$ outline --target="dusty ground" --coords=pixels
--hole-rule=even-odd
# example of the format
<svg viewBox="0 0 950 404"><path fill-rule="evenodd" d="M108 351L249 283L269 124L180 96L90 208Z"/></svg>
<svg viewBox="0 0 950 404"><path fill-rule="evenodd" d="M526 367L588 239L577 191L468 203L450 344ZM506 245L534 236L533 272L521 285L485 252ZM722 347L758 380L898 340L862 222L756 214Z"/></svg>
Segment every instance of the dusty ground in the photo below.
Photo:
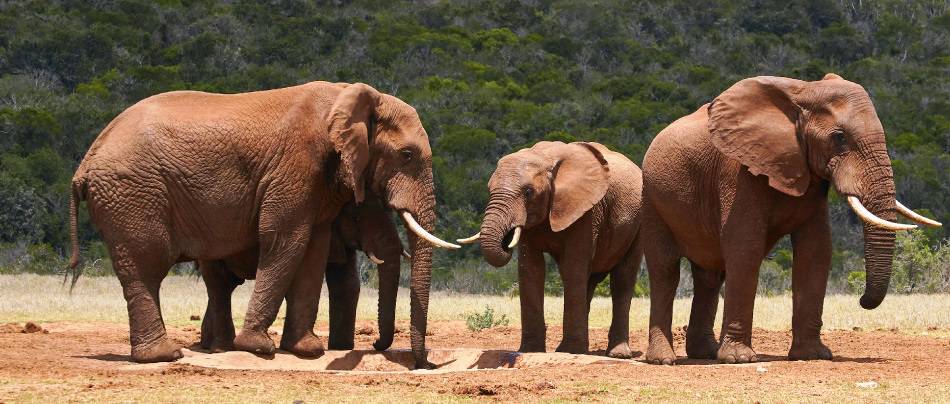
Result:
<svg viewBox="0 0 950 404"><path fill-rule="evenodd" d="M608 361L583 356L580 360L550 355L550 361L519 369L457 372L413 372L357 374L269 370L227 370L180 364L145 367L128 362L128 326L112 323L57 322L39 324L45 332L22 333L17 327L0 327L0 402L39 401L228 401L308 402L317 401L462 401L474 399L533 401L593 400L614 401L651 401L655 400L700 401L718 400L750 402L827 401L884 401L947 402L950 398L950 339L946 330L911 335L889 330L840 330L825 332L824 340L836 354L835 361L788 362L785 357L791 338L791 333L756 329L753 346L766 362L750 365L720 365L712 362L681 359L676 367L651 366L635 361ZM519 329L508 326L471 333L462 322L432 322L428 345L433 348L517 349ZM376 324L362 321L358 324L357 349L371 349ZM172 327L171 336L186 347L196 343L199 336L195 326ZM602 355L606 339L606 329L593 329L591 336L593 355ZM401 322L395 348L408 348L407 324ZM645 331L632 331L632 348L645 350ZM552 351L560 337L560 327L550 327L548 349ZM681 333L676 347L680 355L685 355ZM875 381L876 387L860 387L857 383Z"/></svg>

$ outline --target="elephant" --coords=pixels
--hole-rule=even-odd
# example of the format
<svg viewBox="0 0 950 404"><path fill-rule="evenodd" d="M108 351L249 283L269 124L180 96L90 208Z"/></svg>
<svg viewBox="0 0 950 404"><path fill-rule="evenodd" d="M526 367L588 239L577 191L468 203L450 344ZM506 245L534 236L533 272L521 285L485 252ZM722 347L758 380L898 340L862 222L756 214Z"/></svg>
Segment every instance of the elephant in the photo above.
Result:
<svg viewBox="0 0 950 404"><path fill-rule="evenodd" d="M610 357L631 358L633 354L629 346L629 310L642 255L638 240L642 185L640 169L624 156L596 143L584 142L565 143L542 141L529 148L502 157L488 183L490 194L480 232L466 239L459 239L460 243L480 242L481 251L488 263L496 267L503 266L510 260L513 248L519 245L518 270L522 325L521 352L544 352L546 333L543 309L545 274L544 252L550 254L557 263L564 287L563 339L557 348L559 352L588 353L588 310L596 286L609 274L613 309L607 352Z"/></svg>
<svg viewBox="0 0 950 404"><path fill-rule="evenodd" d="M865 88L829 72L822 80L809 82L789 78L761 76L741 80L691 114L674 121L654 138L643 160L644 200L643 245L650 281L650 312L647 361L656 364L674 364L671 328L672 312L682 256L689 260L695 286L686 338L686 351L689 358L717 359L724 363L756 362L757 357L751 345L753 309L759 266L781 236L790 235L793 248L792 288L793 296L792 341L788 356L794 360L832 359L832 352L821 340L823 302L831 263L832 245L829 227L828 192L832 185L864 222L866 288L859 304L866 309L876 308L887 294L896 231L917 227L893 222L899 212L917 222L938 225L903 206L896 200L892 169L886 147L884 130ZM723 322L718 342L713 331L721 285L725 284Z"/></svg>
<svg viewBox="0 0 950 404"><path fill-rule="evenodd" d="M395 308L399 277L401 255L411 260L410 255L404 250L389 210L376 198L369 197L358 207L351 203L346 204L333 225L325 275L329 294L330 329L328 347L332 350L353 350L356 312L360 289L360 282L356 266L356 250L362 250L372 262L378 266L379 286L378 319L380 337L374 344L374 348L381 351L388 349L393 341L395 329ZM196 262L206 285L209 300L201 327L201 346L213 352L233 351L233 341L235 334L230 303L233 290L247 279L253 279L258 258L257 249L250 249L246 253L220 260Z"/></svg>
<svg viewBox="0 0 950 404"><path fill-rule="evenodd" d="M285 297L288 303L281 348L302 356L318 356L325 348L312 331L329 248L332 222L346 202L361 203L366 192L381 196L387 207L399 213L408 231L411 256L411 343L417 367L433 367L426 359L425 338L433 246L459 248L432 235L436 219L431 147L428 136L415 109L401 100L364 84L316 82L286 88L235 94L176 91L152 96L131 106L109 123L89 148L71 182L70 230L73 252L70 264L76 274L79 250L75 227L79 203L86 200L91 219L105 242L129 308L131 359L138 362L172 361L182 356L179 347L167 339L160 308L159 287L173 263L200 260L217 260L257 250L256 283L249 302L244 325L234 340L234 348L268 356L277 349L267 333Z"/></svg>

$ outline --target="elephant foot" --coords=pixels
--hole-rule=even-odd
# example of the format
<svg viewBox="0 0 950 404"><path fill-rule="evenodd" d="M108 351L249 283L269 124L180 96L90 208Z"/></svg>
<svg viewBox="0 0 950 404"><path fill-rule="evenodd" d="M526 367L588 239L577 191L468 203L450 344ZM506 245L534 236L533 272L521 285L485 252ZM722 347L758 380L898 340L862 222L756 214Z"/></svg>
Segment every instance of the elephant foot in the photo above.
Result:
<svg viewBox="0 0 950 404"><path fill-rule="evenodd" d="M757 361L757 356L751 347L741 342L731 341L728 340L723 342L717 353L717 359L722 363L732 364L739 363L749 363Z"/></svg>
<svg viewBox="0 0 950 404"><path fill-rule="evenodd" d="M163 336L158 342L147 347L132 347L131 356L133 361L140 363L169 362L177 360L183 356L179 346L169 341Z"/></svg>
<svg viewBox="0 0 950 404"><path fill-rule="evenodd" d="M670 344L664 340L662 341L651 341L648 347L645 359L646 359L647 363L658 365L673 365L675 362L676 356Z"/></svg>
<svg viewBox="0 0 950 404"><path fill-rule="evenodd" d="M625 341L618 343L613 343L607 344L612 347L607 350L607 356L612 358L625 359L631 359L642 354L639 352L635 352L631 350L627 341Z"/></svg>
<svg viewBox="0 0 950 404"><path fill-rule="evenodd" d="M243 329L234 339L233 345L235 349L249 352L257 354L272 355L276 350L273 341L266 333L250 329Z"/></svg>
<svg viewBox="0 0 950 404"><path fill-rule="evenodd" d="M414 370L426 369L429 370L438 368L438 366L431 362L429 362L425 356L420 357L416 356L414 367Z"/></svg>
<svg viewBox="0 0 950 404"><path fill-rule="evenodd" d="M212 334L202 331L200 337L200 341L199 343L201 347L206 350L210 350L212 348L214 340Z"/></svg>
<svg viewBox="0 0 950 404"><path fill-rule="evenodd" d="M833 356L831 350L818 339L798 343L793 342L792 346L789 352L788 356L790 360L832 360Z"/></svg>
<svg viewBox="0 0 950 404"><path fill-rule="evenodd" d="M392 344L392 339L387 340L377 339L373 344L374 349L378 351L384 351L388 349Z"/></svg>
<svg viewBox="0 0 950 404"><path fill-rule="evenodd" d="M311 331L306 331L303 336L295 341L288 338L281 339L281 349L303 357L317 357L322 356L325 350L323 344L317 336Z"/></svg>
<svg viewBox="0 0 950 404"><path fill-rule="evenodd" d="M588 354L588 345L587 341L568 340L564 339L559 345L556 349L556 352L562 352L576 354Z"/></svg>
<svg viewBox="0 0 950 404"><path fill-rule="evenodd" d="M720 345L716 340L713 335L709 334L699 335L691 335L687 334L686 341L686 350L688 358L693 359L717 359Z"/></svg>
<svg viewBox="0 0 950 404"><path fill-rule="evenodd" d="M518 351L523 353L532 352L546 352L545 343L543 338L539 340L527 340L523 339Z"/></svg>

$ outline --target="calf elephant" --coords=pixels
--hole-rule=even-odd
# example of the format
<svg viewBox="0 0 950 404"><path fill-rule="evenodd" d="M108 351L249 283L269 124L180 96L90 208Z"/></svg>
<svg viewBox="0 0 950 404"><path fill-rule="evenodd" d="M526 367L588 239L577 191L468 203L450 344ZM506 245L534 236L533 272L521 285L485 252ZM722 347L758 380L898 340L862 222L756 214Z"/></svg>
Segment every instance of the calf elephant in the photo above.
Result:
<svg viewBox="0 0 950 404"><path fill-rule="evenodd" d="M243 328L234 341L236 349L268 354L276 349L267 333L285 297L288 303L281 348L308 357L322 353L323 346L312 331L329 247L332 222L347 201L362 202L365 191L377 195L406 222L412 256L411 288L411 340L417 366L428 367L424 344L430 282L432 244L458 248L431 235L436 220L430 142L414 108L365 84L313 82L281 89L229 95L187 91L159 94L137 103L116 117L94 141L72 179L71 211L72 268L78 265L76 218L79 201L87 201L91 219L105 241L128 304L132 358L139 362L169 361L181 357L180 348L167 339L159 304L159 288L171 265L177 262L222 259L257 250L256 284L250 300Z"/></svg>
<svg viewBox="0 0 950 404"><path fill-rule="evenodd" d="M671 343L672 306L679 278L680 257L689 259L695 286L685 347L690 358L713 358L728 363L756 361L751 342L753 307L760 263L781 236L791 235L794 256L792 274L793 308L790 359L832 359L832 352L821 342L822 308L831 261L831 241L828 218L827 194L832 184L864 221L866 289L859 302L866 310L878 307L887 293L894 243L894 231L916 227L893 222L899 212L919 222L940 225L916 214L896 201L892 170L885 144L884 130L868 94L861 86L830 73L822 81L810 82L778 77L756 77L740 81L695 112L672 123L655 137L644 158L644 252L649 270L651 299L648 362L671 365L675 358ZM725 283L723 324L718 342L712 330L721 284Z"/></svg>
<svg viewBox="0 0 950 404"><path fill-rule="evenodd" d="M391 346L394 336L395 308L399 277L401 255L411 258L403 248L396 229L391 219L391 213L377 198L369 198L358 207L348 203L334 222L325 274L329 295L330 330L328 344L329 349L342 350L353 349L356 312L360 290L360 283L356 266L356 251L361 250L378 266L379 286L378 321L380 338L373 344L376 349L384 350ZM233 350L234 329L231 308L231 296L235 288L247 279L253 279L258 258L256 249L251 249L247 253L221 260L196 262L205 282L209 298L201 329L201 346L214 352Z"/></svg>
<svg viewBox="0 0 950 404"><path fill-rule="evenodd" d="M543 309L545 274L544 252L549 253L558 264L564 287L563 339L557 351L587 354L589 305L596 285L609 274L613 308L607 354L621 359L633 357L628 343L629 309L642 254L637 244L640 216L642 182L640 169L624 156L596 143L539 142L534 146L503 157L489 182L490 195L480 233L461 242L480 241L482 253L491 265L499 267L508 263L514 246L519 245L518 266L522 324L522 338L519 350L523 352L544 352L546 334Z"/></svg>

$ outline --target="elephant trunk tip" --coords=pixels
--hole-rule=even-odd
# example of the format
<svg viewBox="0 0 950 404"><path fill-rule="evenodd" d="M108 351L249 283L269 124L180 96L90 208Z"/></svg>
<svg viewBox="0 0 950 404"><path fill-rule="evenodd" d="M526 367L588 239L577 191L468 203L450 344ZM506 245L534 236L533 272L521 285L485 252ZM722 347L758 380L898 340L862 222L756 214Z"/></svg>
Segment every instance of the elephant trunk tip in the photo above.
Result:
<svg viewBox="0 0 950 404"><path fill-rule="evenodd" d="M866 293L862 295L859 302L860 302L861 307L867 310L872 310L876 308L881 304L883 300L883 296L881 297L872 297Z"/></svg>

